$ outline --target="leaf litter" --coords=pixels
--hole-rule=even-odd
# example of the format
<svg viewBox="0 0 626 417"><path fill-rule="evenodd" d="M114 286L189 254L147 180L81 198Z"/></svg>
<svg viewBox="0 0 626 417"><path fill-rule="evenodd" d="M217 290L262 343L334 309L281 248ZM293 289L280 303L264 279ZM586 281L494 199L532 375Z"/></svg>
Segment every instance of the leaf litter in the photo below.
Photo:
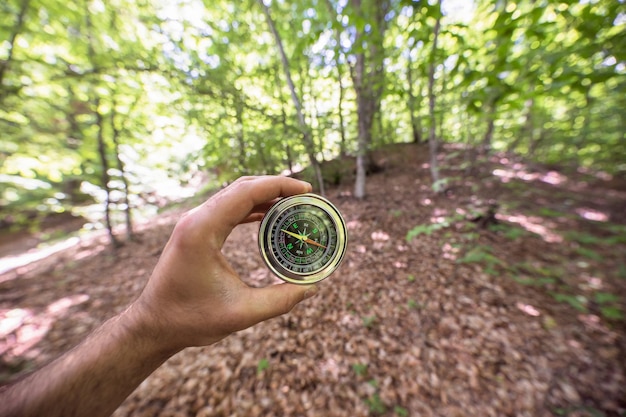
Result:
<svg viewBox="0 0 626 417"><path fill-rule="evenodd" d="M348 254L339 271L321 284L319 295L298 305L291 313L240 332L210 347L186 349L166 362L139 386L118 409L113 416L468 416L618 416L626 410L624 299L625 292L623 223L624 192L601 189L581 175L567 184L515 181L516 176L489 175L496 169L508 169L499 161L476 165L471 176L459 169L443 171L451 179L446 195L433 195L428 175L426 146L403 145L374 153L384 170L368 178L367 200L353 200L349 178L327 194L347 219L349 238ZM97 240L52 256L29 267L0 275L0 375L5 383L49 361L71 347L108 318L124 309L141 291L181 211L171 211L139 233L140 241L127 243L115 252ZM258 225L240 225L227 241L223 251L249 286L265 286L279 282L264 266L253 238ZM493 200L498 203L496 228L473 227L469 217L482 213ZM613 227L575 214L584 208L607 213ZM532 218L544 228L524 229L523 219ZM414 233L407 241L407 234L417 226L446 224ZM546 168L536 167L536 178L554 178ZM557 243L540 231L566 237ZM566 238L573 229L579 239Z"/></svg>

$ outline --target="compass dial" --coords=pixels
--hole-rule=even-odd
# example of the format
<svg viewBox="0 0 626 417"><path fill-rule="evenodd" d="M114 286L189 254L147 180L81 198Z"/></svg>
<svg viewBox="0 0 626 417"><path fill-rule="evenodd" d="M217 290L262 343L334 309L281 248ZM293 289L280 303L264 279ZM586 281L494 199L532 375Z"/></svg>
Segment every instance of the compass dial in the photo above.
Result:
<svg viewBox="0 0 626 417"><path fill-rule="evenodd" d="M282 199L267 212L261 224L259 234L259 245L263 258L272 271L281 279L294 283L307 284L319 281L330 275L339 265L345 254L347 239L345 223L337 209L327 200L313 194L305 194Z"/></svg>

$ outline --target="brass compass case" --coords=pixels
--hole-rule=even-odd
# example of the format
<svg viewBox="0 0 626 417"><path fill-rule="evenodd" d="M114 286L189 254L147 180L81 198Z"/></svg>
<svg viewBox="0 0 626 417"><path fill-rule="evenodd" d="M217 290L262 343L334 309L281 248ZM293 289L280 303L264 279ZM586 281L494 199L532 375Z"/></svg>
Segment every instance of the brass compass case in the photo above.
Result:
<svg viewBox="0 0 626 417"><path fill-rule="evenodd" d="M264 216L259 229L259 246L262 257L272 272L285 281L297 284L309 284L317 282L327 277L338 268L344 257L347 246L347 231L345 222L337 208L328 200L315 194L303 194L282 199L273 205Z"/></svg>

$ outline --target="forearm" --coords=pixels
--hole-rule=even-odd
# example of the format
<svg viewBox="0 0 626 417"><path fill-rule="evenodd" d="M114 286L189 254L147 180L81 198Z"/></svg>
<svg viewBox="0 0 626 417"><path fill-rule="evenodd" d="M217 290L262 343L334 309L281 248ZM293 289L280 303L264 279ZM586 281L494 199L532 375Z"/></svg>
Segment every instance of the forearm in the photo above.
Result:
<svg viewBox="0 0 626 417"><path fill-rule="evenodd" d="M176 351L162 350L156 340L159 336L146 331L127 311L105 323L82 343L38 372L10 386L0 393L0 416L109 416L132 391L149 375Z"/></svg>
<svg viewBox="0 0 626 417"><path fill-rule="evenodd" d="M0 391L0 416L86 416L93 417L110 415L139 384L168 358L186 346L208 346L235 332L289 311L299 302L315 293L315 286L284 284L262 288L252 288L244 284L221 252L223 243L237 224L258 219L272 201L278 198L312 191L310 184L283 177L244 177L213 196L210 200L185 214L177 224L143 292L129 309L107 322L73 350L30 376Z"/></svg>

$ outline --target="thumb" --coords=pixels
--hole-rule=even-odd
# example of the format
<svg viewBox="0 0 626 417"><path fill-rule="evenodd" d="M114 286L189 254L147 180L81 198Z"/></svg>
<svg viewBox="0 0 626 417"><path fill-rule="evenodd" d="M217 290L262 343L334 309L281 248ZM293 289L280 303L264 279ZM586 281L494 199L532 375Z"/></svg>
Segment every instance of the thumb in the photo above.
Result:
<svg viewBox="0 0 626 417"><path fill-rule="evenodd" d="M258 322L263 321L289 312L300 302L315 295L318 291L318 287L314 285L305 286L285 283L286 284L278 284L263 288L256 288L252 289L252 296L250 297L248 307L253 316L250 318Z"/></svg>

